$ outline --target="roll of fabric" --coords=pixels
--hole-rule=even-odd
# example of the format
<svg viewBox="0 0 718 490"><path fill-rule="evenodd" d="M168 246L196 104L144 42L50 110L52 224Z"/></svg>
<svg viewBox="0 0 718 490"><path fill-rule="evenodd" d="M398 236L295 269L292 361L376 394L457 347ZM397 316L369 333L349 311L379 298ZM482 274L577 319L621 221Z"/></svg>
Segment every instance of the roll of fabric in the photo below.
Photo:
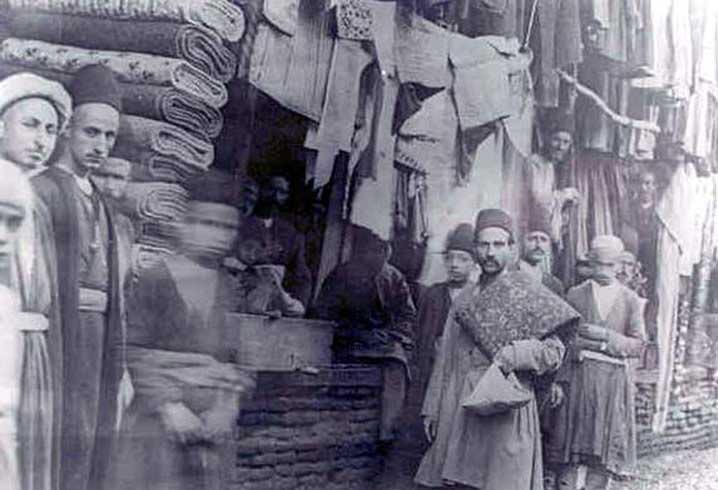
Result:
<svg viewBox="0 0 718 490"><path fill-rule="evenodd" d="M175 240L176 234L176 223L169 221L146 221L140 223L141 233L138 243L147 244L157 246L164 246L164 244L171 244Z"/></svg>
<svg viewBox="0 0 718 490"><path fill-rule="evenodd" d="M122 210L133 217L142 220L154 220L177 221L181 219L186 212L189 194L182 186L176 184L159 182L150 182L144 183L132 182L127 185L125 198Z"/></svg>
<svg viewBox="0 0 718 490"><path fill-rule="evenodd" d="M48 43L41 41L9 38L0 43L0 61L23 66L32 69L42 69L73 74L86 65L103 64L110 68L116 73L118 81L128 83L167 86L171 86L195 96L212 107L219 108L226 104L228 95L226 88L222 83L186 61L173 58L129 52L92 50Z"/></svg>
<svg viewBox="0 0 718 490"><path fill-rule="evenodd" d="M140 182L162 182L183 184L202 174L206 171L205 167L197 165L190 165L171 158L158 157L148 162L138 163L133 161L131 176L133 181Z"/></svg>
<svg viewBox="0 0 718 490"><path fill-rule="evenodd" d="M138 272L153 267L158 264L166 257L173 253L172 247L168 246L155 246L144 244L135 244L132 252L133 260L133 271Z"/></svg>
<svg viewBox="0 0 718 490"><path fill-rule="evenodd" d="M120 83L124 113L168 122L185 129L195 135L203 137L214 138L218 136L222 129L223 123L223 117L220 111L191 95L171 87L141 84ZM15 73L31 71L36 74L60 82L67 88L73 79L71 74L33 68L0 62L0 80Z"/></svg>
<svg viewBox="0 0 718 490"><path fill-rule="evenodd" d="M105 0L8 0L9 6L14 9L49 13L72 14L115 19L142 20L161 20L200 25L212 30L229 42L236 42L241 38L244 31L244 17L241 8L226 0Z"/></svg>
<svg viewBox="0 0 718 490"><path fill-rule="evenodd" d="M235 75L237 64L237 60L234 54L224 46L218 34L203 27L164 21L132 22L83 16L40 13L20 13L12 17L8 25L11 35L16 38L37 40L55 44L67 45L96 50L114 50L143 53L186 60L212 77L226 83Z"/></svg>
<svg viewBox="0 0 718 490"><path fill-rule="evenodd" d="M188 132L171 124L135 116L122 116L120 126L113 155L148 167L151 174L158 165L162 166L169 165L177 167L179 173L192 173L205 171L211 164L214 158L214 149L211 143L206 139L194 136Z"/></svg>

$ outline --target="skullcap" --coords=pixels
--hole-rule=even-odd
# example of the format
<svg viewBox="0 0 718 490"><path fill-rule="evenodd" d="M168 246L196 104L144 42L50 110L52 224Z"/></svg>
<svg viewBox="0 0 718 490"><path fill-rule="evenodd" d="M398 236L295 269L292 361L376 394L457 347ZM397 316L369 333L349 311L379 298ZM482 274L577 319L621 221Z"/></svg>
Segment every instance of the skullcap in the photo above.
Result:
<svg viewBox="0 0 718 490"><path fill-rule="evenodd" d="M69 94L61 84L44 78L31 73L19 73L11 75L0 81L0 115L4 113L9 107L19 101L30 98L40 98L46 100L51 103L57 112L60 129L63 129L70 117L72 112L72 102Z"/></svg>

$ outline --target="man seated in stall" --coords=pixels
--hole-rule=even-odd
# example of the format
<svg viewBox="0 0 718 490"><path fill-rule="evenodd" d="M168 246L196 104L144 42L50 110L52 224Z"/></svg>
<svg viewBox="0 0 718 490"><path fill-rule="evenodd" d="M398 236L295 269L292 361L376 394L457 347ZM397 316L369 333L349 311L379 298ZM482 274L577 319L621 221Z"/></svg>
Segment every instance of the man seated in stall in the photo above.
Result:
<svg viewBox="0 0 718 490"><path fill-rule="evenodd" d="M285 272L282 266L267 264L266 253L258 239L250 237L240 237L237 252L239 259L228 263L237 278L238 312L276 317L302 317L305 313L305 309L302 303L285 291L282 285L283 277Z"/></svg>
<svg viewBox="0 0 718 490"><path fill-rule="evenodd" d="M336 321L338 326L335 332L335 358L341 362L369 362L379 364L382 368L384 381L382 395L382 417L380 427L380 440L387 444L395 440L398 421L403 409L409 380L408 362L414 343L414 332L416 313L409 288L403 275L387 262L392 252L390 245L366 228L357 228L354 238L353 254L350 260L336 267L324 281L316 305L316 317Z"/></svg>
<svg viewBox="0 0 718 490"><path fill-rule="evenodd" d="M594 238L591 244L589 255L593 268L592 278L569 290L567 300L582 316L577 338L568 353L566 361L557 379L565 385L565 399L555 420L551 442L545 455L550 463L564 465L557 480L557 489L573 490L580 488L577 482L579 465L587 466L585 490L606 490L615 478L631 468L636 459L636 434L632 372L629 361L641 355L646 337L643 313L645 301L616 279L620 259L624 250L622 241L614 236L604 235Z"/></svg>
<svg viewBox="0 0 718 490"><path fill-rule="evenodd" d="M306 263L305 252L305 240L303 235L298 231L294 225L282 216L281 212L289 197L289 187L288 182L284 177L274 176L261 189L259 198L255 206L253 215L246 218L239 232L240 237L251 237L259 240L266 254L266 263L285 267L285 273L282 283L283 287L292 297L297 299L306 307L309 303L312 287L311 273ZM235 257L239 256L239 250L235 248Z"/></svg>
<svg viewBox="0 0 718 490"><path fill-rule="evenodd" d="M551 227L549 222L535 217L530 224L527 232L524 237L522 258L518 267L520 271L527 273L538 280L545 286L559 296L563 296L565 292L565 288L562 282L550 272L552 252Z"/></svg>
<svg viewBox="0 0 718 490"><path fill-rule="evenodd" d="M236 297L232 276L220 265L234 244L241 214L235 207L215 201L217 193L193 189L193 197L184 221L178 228L179 254L166 258L153 268L143 271L130 299L127 356L136 391L136 397L125 418L113 490L136 490L146 488L165 488L193 490L226 488L226 472L231 471L233 460L229 443L242 401L253 391L254 376L242 370L234 362L234 353L225 340L225 314L235 309Z"/></svg>

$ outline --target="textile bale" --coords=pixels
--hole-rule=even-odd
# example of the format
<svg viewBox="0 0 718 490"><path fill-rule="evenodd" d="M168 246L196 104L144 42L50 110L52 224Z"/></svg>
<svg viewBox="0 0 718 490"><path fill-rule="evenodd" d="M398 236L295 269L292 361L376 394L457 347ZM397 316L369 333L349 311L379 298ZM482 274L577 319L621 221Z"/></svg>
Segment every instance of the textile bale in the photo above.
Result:
<svg viewBox="0 0 718 490"><path fill-rule="evenodd" d="M146 183L132 182L127 185L125 198L122 204L122 210L129 215L139 220L154 220L179 221L187 210L189 194L181 185L159 182L150 182Z"/></svg>
<svg viewBox="0 0 718 490"><path fill-rule="evenodd" d="M229 42L236 42L241 38L244 31L244 18L242 9L230 2L223 0L157 0L153 1L139 0L111 0L100 2L89 0L9 0L8 4L12 9L40 12L83 15L93 17L139 20L163 20L201 25L214 31Z"/></svg>
<svg viewBox="0 0 718 490"><path fill-rule="evenodd" d="M161 181L165 177L183 178L204 172L211 164L214 158L214 149L209 141L195 136L182 129L167 123L134 116L122 116L120 127L113 155L134 162L142 167L146 167L149 174ZM174 169L174 176L171 170L163 171L163 169ZM133 165L134 172L138 165Z"/></svg>
<svg viewBox="0 0 718 490"><path fill-rule="evenodd" d="M8 27L13 37L96 50L110 50L141 53L183 59L202 70L212 77L226 83L233 77L236 71L237 61L235 55L224 45L218 34L203 27L163 21L133 22L84 16L21 12L11 18Z"/></svg>
<svg viewBox="0 0 718 490"><path fill-rule="evenodd" d="M218 136L222 129L223 119L221 112L203 101L187 93L172 87L142 84L120 83L124 113L168 122L176 125L196 135L204 135L211 138ZM34 68L29 69L25 66L0 62L0 79L16 73L26 72L30 70L37 75L60 82L67 88L72 80L72 74Z"/></svg>
<svg viewBox="0 0 718 490"><path fill-rule="evenodd" d="M83 67L95 64L102 64L112 69L120 82L151 85L170 86L193 95L214 108L219 108L225 105L228 99L227 89L222 83L185 61L173 58L137 53L92 50L48 43L40 41L9 38L0 43L0 61L25 67L31 70L40 69L73 74Z"/></svg>

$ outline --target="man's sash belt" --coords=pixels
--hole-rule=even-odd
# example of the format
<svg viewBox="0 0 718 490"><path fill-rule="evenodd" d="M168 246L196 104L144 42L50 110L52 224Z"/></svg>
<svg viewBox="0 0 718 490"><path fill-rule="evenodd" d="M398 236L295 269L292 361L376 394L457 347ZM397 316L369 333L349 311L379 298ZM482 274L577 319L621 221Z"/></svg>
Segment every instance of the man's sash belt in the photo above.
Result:
<svg viewBox="0 0 718 490"><path fill-rule="evenodd" d="M106 292L100 290L87 288L80 288L79 293L79 311L91 312L106 313L108 305L108 296Z"/></svg>
<svg viewBox="0 0 718 490"><path fill-rule="evenodd" d="M625 360L609 356L598 352L587 350L581 350L579 353L579 361L583 361L586 359L590 359L598 361L616 365L626 367L627 365Z"/></svg>

